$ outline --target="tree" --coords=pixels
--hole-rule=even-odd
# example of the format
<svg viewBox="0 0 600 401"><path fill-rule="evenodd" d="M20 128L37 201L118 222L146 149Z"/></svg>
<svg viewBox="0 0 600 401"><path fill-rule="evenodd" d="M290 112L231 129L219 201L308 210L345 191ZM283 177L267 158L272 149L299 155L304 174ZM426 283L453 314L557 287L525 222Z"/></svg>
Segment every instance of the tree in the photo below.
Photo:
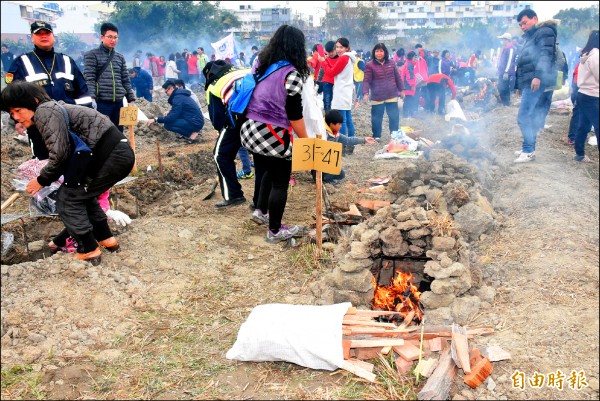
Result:
<svg viewBox="0 0 600 401"><path fill-rule="evenodd" d="M599 5L594 5L590 7L578 9L572 8L559 11L553 18L561 20L558 29L558 38L562 48L573 47L578 46L583 47L587 41L589 34L592 29L598 29L599 21Z"/></svg>
<svg viewBox="0 0 600 401"><path fill-rule="evenodd" d="M324 26L331 37L348 37L351 41L351 48L359 48L363 47L368 48L378 41L378 37L383 31L383 21L378 15L378 11L377 7L363 5L360 1L356 7L350 7L341 2L337 2L337 7L328 12L325 18Z"/></svg>
<svg viewBox="0 0 600 401"><path fill-rule="evenodd" d="M62 33L57 36L56 46L59 51L66 54L71 55L76 58L76 55L87 48L87 45L81 40L77 34L73 33Z"/></svg>
<svg viewBox="0 0 600 401"><path fill-rule="evenodd" d="M157 48L178 51L184 48L194 49L199 45L200 38L213 42L227 34L226 30L240 25L236 16L229 11L219 9L220 2L196 1L103 1L103 3L114 4L115 10L110 19L119 29L119 46L125 52L140 48L150 49ZM99 32L101 23L96 27Z"/></svg>

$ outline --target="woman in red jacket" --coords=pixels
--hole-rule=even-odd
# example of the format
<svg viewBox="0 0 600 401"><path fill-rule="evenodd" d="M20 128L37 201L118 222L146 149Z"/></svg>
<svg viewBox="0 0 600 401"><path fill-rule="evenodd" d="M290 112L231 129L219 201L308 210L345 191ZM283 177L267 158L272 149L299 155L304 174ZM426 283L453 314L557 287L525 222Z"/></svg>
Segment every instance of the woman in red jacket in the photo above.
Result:
<svg viewBox="0 0 600 401"><path fill-rule="evenodd" d="M371 95L371 122L373 139L381 140L383 116L386 111L388 116L390 133L399 129L399 123L398 96L404 98L404 87L399 73L393 61L389 57L388 48L382 43L377 43L372 50L373 60L366 64L363 86L363 97L365 104L369 99L369 91Z"/></svg>

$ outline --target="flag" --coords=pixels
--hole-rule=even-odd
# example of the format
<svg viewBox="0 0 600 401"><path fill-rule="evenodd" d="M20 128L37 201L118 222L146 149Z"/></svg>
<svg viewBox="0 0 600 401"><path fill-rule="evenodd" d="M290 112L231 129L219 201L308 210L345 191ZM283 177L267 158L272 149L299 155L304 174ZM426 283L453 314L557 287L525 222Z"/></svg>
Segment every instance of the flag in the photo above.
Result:
<svg viewBox="0 0 600 401"><path fill-rule="evenodd" d="M216 59L221 59L230 58L232 61L236 56L233 32L231 33L215 43L211 43L211 46L215 49L215 53Z"/></svg>

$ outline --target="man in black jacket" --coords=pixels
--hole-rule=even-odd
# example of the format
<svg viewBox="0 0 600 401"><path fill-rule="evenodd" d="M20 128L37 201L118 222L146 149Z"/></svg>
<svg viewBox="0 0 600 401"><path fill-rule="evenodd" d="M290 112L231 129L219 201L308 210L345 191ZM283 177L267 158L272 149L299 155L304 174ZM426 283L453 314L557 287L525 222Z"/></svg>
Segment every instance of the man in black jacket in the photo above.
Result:
<svg viewBox="0 0 600 401"><path fill-rule="evenodd" d="M543 110L544 96L544 91L556 84L556 69L554 64L556 37L557 37L556 22L550 21L539 23L537 15L532 9L523 9L516 18L523 32L525 41L517 62L516 79L517 94L522 97L518 115L518 123L523 139L522 150L515 153L519 156L513 161L518 164L535 160L536 141L537 133L544 123L546 115Z"/></svg>
<svg viewBox="0 0 600 401"><path fill-rule="evenodd" d="M113 123L123 132L123 127L119 125L120 110L123 106L123 97L131 104L135 99L125 58L122 54L118 53L115 49L118 39L118 29L113 23L102 23L101 28L101 38L102 44L97 48L86 52L84 60L84 75L91 92L91 96L96 100L97 110L110 118Z"/></svg>

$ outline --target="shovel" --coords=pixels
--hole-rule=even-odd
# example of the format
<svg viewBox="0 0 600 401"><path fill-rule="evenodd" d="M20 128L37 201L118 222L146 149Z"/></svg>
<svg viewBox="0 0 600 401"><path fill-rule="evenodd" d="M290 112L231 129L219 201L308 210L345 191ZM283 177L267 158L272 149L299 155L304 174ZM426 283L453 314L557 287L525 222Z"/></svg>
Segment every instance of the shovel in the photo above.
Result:
<svg viewBox="0 0 600 401"><path fill-rule="evenodd" d="M217 187L218 183L218 179L216 178L214 183L213 184L212 189L210 189L208 193L204 196L202 200L207 200L211 198L214 195L216 187Z"/></svg>

